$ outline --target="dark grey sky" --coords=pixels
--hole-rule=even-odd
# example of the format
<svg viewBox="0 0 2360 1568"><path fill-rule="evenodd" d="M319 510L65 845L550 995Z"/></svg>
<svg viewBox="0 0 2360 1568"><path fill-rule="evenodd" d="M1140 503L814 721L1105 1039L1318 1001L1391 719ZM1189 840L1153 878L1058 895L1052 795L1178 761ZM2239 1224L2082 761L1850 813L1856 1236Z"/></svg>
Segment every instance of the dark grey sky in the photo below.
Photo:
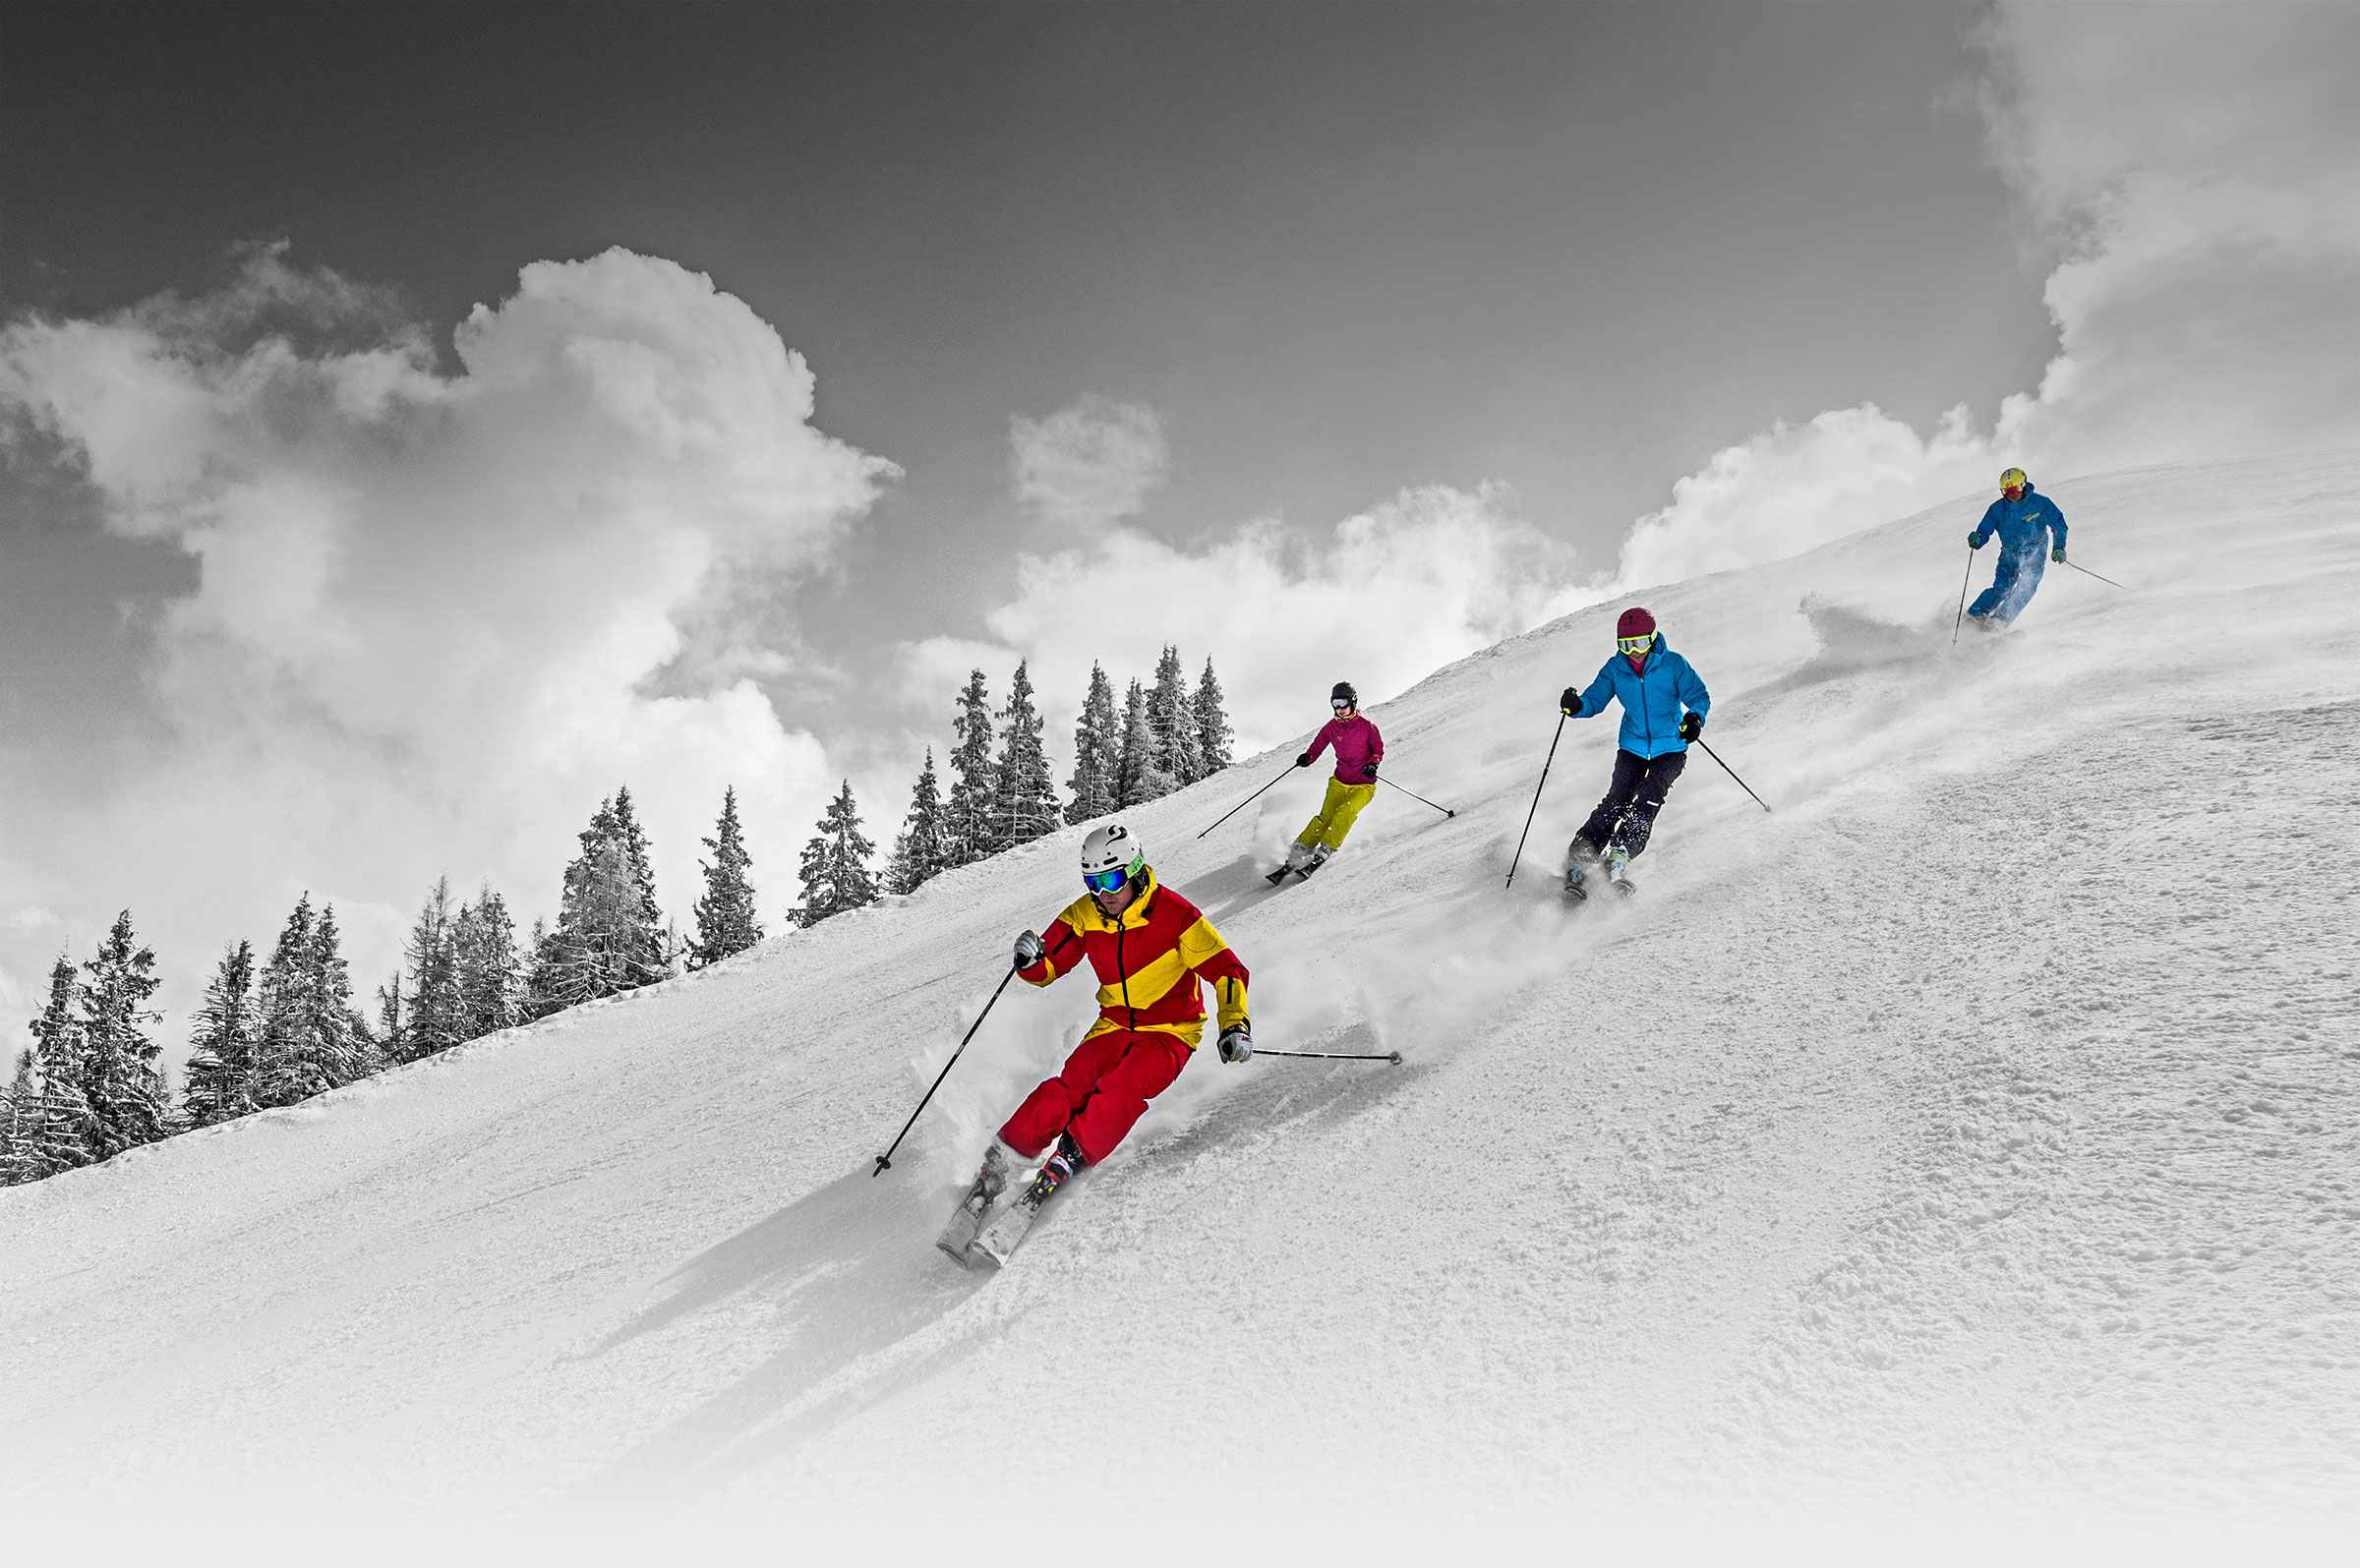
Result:
<svg viewBox="0 0 2360 1568"><path fill-rule="evenodd" d="M1321 528L1409 483L1507 480L1535 523L1602 557L1705 453L1784 419L1869 399L1918 426L1960 399L1980 414L2034 379L2054 339L1959 88L1976 67L1963 6L1959 5L14 7L5 21L0 255L6 308L85 315L216 277L232 243L285 237L293 260L399 290L441 340L472 305L505 297L521 264L623 245L712 273L811 357L823 428L907 470L848 553L850 592L807 595L795 607L805 638L845 655L915 625L964 631L998 593L1023 523L1007 494L1008 422L1097 391L1162 412L1173 463L1145 526L1177 539L1267 512ZM111 579L126 563L100 552L82 565Z"/></svg>

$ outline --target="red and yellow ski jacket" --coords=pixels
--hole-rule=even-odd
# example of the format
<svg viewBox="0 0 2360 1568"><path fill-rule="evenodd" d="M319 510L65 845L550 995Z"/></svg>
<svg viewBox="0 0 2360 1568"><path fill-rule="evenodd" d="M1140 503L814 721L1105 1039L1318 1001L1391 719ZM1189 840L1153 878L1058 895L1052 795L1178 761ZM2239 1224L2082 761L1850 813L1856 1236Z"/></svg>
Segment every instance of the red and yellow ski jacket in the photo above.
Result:
<svg viewBox="0 0 2360 1568"><path fill-rule="evenodd" d="M1208 919L1184 897L1158 883L1151 869L1142 872L1146 887L1118 917L1107 917L1088 894L1060 914L1043 932L1044 958L1018 973L1031 985L1045 987L1087 958L1098 977L1100 1016L1090 1036L1115 1029L1156 1030L1178 1036L1192 1051L1201 1040L1206 1016L1200 982L1213 985L1221 1029L1248 1025L1248 971Z"/></svg>

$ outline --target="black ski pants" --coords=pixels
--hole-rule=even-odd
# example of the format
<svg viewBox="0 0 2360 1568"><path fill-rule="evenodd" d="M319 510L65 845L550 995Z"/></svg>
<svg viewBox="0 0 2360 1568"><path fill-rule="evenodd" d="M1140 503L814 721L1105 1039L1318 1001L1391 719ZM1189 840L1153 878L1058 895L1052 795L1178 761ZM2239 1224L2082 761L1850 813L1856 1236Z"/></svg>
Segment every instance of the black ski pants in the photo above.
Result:
<svg viewBox="0 0 2360 1568"><path fill-rule="evenodd" d="M1578 833L1598 854L1619 847L1631 859L1643 852L1656 817L1687 759L1685 749L1664 753L1650 759L1619 748L1609 789Z"/></svg>

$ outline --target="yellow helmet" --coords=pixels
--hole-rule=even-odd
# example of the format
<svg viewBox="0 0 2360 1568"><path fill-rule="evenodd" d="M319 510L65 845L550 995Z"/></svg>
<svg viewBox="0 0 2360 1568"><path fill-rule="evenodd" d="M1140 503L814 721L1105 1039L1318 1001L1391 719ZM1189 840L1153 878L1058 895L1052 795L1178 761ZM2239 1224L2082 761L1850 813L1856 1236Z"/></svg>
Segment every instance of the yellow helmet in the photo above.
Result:
<svg viewBox="0 0 2360 1568"><path fill-rule="evenodd" d="M2001 475L2000 484L2003 493L2020 491L2031 488L2029 477L2023 469L2012 466Z"/></svg>

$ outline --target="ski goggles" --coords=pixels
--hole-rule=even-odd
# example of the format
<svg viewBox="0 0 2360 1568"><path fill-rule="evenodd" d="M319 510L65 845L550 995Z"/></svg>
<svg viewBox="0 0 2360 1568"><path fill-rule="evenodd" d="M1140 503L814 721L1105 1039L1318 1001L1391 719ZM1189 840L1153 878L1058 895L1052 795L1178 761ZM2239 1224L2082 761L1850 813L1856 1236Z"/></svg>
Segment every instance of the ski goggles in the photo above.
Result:
<svg viewBox="0 0 2360 1568"><path fill-rule="evenodd" d="M1637 637L1626 637L1619 639L1619 649L1624 656L1635 657L1647 653L1651 648L1655 640L1656 633L1651 633Z"/></svg>
<svg viewBox="0 0 2360 1568"><path fill-rule="evenodd" d="M1123 886L1143 866L1143 861L1135 858L1128 867L1116 867L1096 872L1083 873L1083 880L1088 891L1093 895L1110 894Z"/></svg>
<svg viewBox="0 0 2360 1568"><path fill-rule="evenodd" d="M1345 713L1353 710L1355 704L1349 700L1331 700L1331 710L1337 713Z"/></svg>

